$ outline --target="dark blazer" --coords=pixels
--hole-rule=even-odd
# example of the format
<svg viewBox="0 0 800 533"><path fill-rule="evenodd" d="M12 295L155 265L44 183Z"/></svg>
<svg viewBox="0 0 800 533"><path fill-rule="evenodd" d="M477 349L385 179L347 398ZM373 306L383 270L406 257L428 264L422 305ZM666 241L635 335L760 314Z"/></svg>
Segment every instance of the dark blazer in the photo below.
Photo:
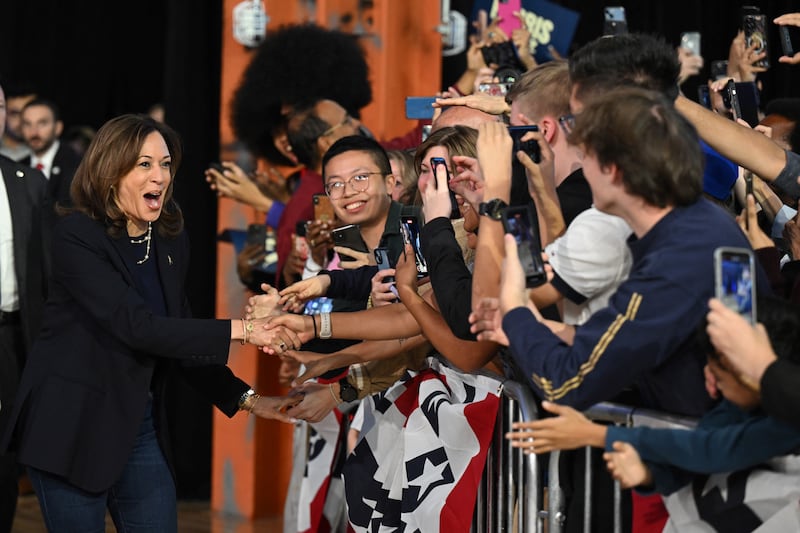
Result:
<svg viewBox="0 0 800 533"><path fill-rule="evenodd" d="M53 274L41 332L28 358L12 416L15 430L6 432L0 450L7 446L17 451L19 462L64 477L76 487L97 493L114 485L127 461L142 421L149 394L152 389L157 430L166 456L170 457L162 435L167 426L162 403L164 373L177 371L210 395L210 399L230 417L236 412L238 398L249 387L226 368L230 339L230 321L207 319L189 319L184 281L188 267L188 239L184 233L176 239L161 238L154 224L153 237L168 317L154 316L136 288L135 280L124 259L123 238L110 238L104 225L76 212L61 219L55 227L53 241Z"/></svg>
<svg viewBox="0 0 800 533"><path fill-rule="evenodd" d="M46 293L47 274L49 270L49 246L50 230L49 226L52 222L52 204L47 192L47 181L41 172L0 155L0 165L11 211L14 244L15 268L18 284L21 318L27 348L29 348L41 321L41 315Z"/></svg>
<svg viewBox="0 0 800 533"><path fill-rule="evenodd" d="M50 174L48 188L51 198L60 205L71 205L70 192L70 187L75 173L81 161L81 156L77 153L67 144L61 142L54 158ZM30 166L32 157L28 156L19 161L21 163Z"/></svg>
<svg viewBox="0 0 800 533"><path fill-rule="evenodd" d="M18 383L19 364L24 362L26 354L30 349L34 337L40 326L45 297L49 257L47 244L49 240L49 225L52 220L51 204L47 192L47 181L41 172L0 155L0 169L5 187L11 214L14 257L14 269L18 284L20 324L24 339L25 353L17 354L5 349L0 350L0 434L6 429Z"/></svg>

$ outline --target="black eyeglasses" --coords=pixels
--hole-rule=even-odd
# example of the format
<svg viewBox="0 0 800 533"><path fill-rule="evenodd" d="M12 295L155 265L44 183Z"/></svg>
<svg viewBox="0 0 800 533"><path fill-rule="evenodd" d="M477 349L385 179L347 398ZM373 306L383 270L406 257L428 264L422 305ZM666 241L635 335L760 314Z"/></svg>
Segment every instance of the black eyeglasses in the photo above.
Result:
<svg viewBox="0 0 800 533"><path fill-rule="evenodd" d="M325 193L332 199L339 199L344 193L346 185L350 185L353 190L357 192L363 192L367 190L369 186L369 179L371 175L383 175L383 173L378 171L371 172L359 172L346 180L340 180L328 182L325 186Z"/></svg>
<svg viewBox="0 0 800 533"><path fill-rule="evenodd" d="M569 135L573 130L575 126L575 116L572 114L568 114L560 117L558 119L560 125L566 134Z"/></svg>

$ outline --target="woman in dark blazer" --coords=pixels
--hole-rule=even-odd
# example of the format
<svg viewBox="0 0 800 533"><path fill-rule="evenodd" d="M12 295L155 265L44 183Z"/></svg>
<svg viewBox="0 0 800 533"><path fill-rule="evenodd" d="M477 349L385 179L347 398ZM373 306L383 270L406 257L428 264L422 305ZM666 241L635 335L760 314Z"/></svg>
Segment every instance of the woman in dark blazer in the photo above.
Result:
<svg viewBox="0 0 800 533"><path fill-rule="evenodd" d="M126 115L109 121L97 134L76 173L71 192L74 207L55 226L53 242L53 274L42 327L24 369L8 432L0 446L17 450L19 463L26 464L49 531L102 531L107 507L119 531L175 531L177 526L174 482L162 446L166 429L163 405L165 376L171 372L180 372L230 417L240 408L285 420L280 410L293 400L259 397L226 367L230 342L236 340L283 350L301 345L292 332L268 333L259 321L190 319L184 282L189 262L188 245L179 208L172 199L173 180L180 158L179 142L173 130L144 116Z"/></svg>

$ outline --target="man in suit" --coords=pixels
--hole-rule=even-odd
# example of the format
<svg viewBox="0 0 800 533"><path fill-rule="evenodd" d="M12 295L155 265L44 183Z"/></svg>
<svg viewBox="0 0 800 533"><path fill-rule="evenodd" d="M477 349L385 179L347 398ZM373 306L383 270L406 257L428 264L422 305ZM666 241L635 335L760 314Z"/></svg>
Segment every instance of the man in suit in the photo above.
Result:
<svg viewBox="0 0 800 533"><path fill-rule="evenodd" d="M38 98L26 104L22 112L22 133L26 143L32 152L31 156L20 161L41 171L49 181L49 192L54 201L62 205L70 205L70 195L69 191L73 176L80 162L80 157L69 145L60 143L59 138L63 130L59 109L55 103L49 100Z"/></svg>
<svg viewBox="0 0 800 533"><path fill-rule="evenodd" d="M46 180L42 173L0 155L0 435L6 430L25 357L40 326L49 260L46 253L51 209ZM17 498L17 464L14 454L0 455L0 533L5 533L11 530ZM4 93L0 85L0 138L5 127L6 110Z"/></svg>

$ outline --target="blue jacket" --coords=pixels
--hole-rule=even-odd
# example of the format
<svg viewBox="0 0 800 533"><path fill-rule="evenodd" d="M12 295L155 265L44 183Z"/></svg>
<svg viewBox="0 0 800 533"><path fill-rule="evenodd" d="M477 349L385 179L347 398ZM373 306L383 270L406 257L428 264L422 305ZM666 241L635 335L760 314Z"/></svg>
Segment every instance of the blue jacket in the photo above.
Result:
<svg viewBox="0 0 800 533"><path fill-rule="evenodd" d="M509 339L512 356L533 385L534 391L543 398L582 409L611 398L627 387L635 386L645 406L658 410L698 417L710 408L711 401L704 389L703 367L707 358L695 341L695 331L708 311L707 302L714 294L714 250L721 246L749 248L747 239L729 214L704 198L688 206L675 208L665 216L640 240L632 236L629 242L633 258L630 276L611 298L608 307L598 312L577 329L573 345L567 345L536 320L529 309L521 307L508 312L501 323ZM758 266L758 291L769 291L769 284Z"/></svg>

